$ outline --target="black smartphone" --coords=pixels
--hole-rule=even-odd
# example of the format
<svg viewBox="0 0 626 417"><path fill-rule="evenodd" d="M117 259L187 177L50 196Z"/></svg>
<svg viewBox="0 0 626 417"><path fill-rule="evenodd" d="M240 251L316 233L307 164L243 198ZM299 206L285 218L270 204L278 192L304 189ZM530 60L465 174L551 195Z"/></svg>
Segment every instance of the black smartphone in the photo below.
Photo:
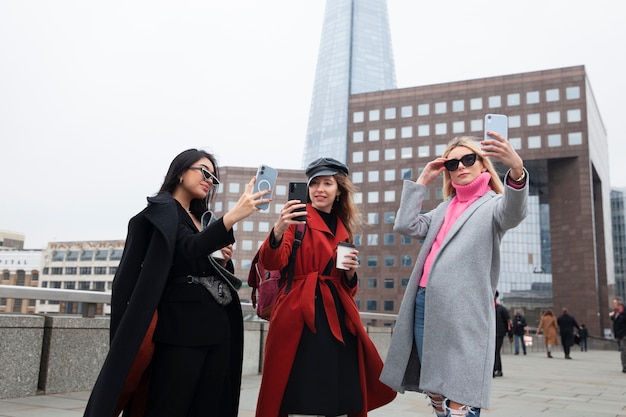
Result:
<svg viewBox="0 0 626 417"><path fill-rule="evenodd" d="M288 188L288 200L298 200L302 203L307 203L308 195L308 183L304 182L290 182ZM301 221L306 221L306 216L298 216L293 218L294 220ZM298 209L295 211L304 211L307 209L303 208L302 209Z"/></svg>

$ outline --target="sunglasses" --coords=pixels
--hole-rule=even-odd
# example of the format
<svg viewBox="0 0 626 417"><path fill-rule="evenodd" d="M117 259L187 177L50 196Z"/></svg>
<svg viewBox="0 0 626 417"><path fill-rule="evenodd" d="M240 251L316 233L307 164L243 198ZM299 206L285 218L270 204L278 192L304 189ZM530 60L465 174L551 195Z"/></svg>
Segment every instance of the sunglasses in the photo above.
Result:
<svg viewBox="0 0 626 417"><path fill-rule="evenodd" d="M450 172L454 171L458 169L459 163L463 163L464 167L471 167L476 161L477 156L474 152L463 156L459 159L452 159L448 160L443 163L445 168Z"/></svg>
<svg viewBox="0 0 626 417"><path fill-rule="evenodd" d="M196 170L200 171L202 175L205 180L211 182L214 186L218 186L220 185L220 181L210 172L203 167L191 167L188 169Z"/></svg>

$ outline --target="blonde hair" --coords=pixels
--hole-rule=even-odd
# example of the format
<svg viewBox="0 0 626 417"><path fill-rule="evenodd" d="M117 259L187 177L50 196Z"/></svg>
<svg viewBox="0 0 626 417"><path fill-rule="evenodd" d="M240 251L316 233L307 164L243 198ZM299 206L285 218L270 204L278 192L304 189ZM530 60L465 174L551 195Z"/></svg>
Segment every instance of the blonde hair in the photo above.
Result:
<svg viewBox="0 0 626 417"><path fill-rule="evenodd" d="M502 194L504 189L503 184L494 167L490 159L482 156L482 151L479 144L481 140L480 138L472 136L459 136L461 137L456 137L449 142L442 155L445 159L449 155L452 150L460 146L466 147L467 148L477 155L477 159L481 161L486 169L491 175L491 179L489 182L490 188L498 194ZM450 174L447 170L444 170L443 189L444 198L456 195L456 191L452 185Z"/></svg>

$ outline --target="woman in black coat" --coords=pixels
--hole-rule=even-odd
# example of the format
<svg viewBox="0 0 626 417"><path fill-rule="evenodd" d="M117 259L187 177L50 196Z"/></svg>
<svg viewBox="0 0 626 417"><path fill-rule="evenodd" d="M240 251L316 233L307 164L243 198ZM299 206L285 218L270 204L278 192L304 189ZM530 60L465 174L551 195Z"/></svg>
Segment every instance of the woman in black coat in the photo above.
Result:
<svg viewBox="0 0 626 417"><path fill-rule="evenodd" d="M255 178L251 179L236 205L221 218L203 227L202 217L217 190L219 173L215 157L203 151L192 149L180 153L172 162L159 193L148 199L148 206L129 221L128 233L123 255L113 282L111 306L110 350L92 392L84 415L90 417L116 417L123 410L125 416L236 416L238 411L243 351L243 325L241 308L236 290L241 283L227 273L233 270L232 261L233 225L258 210L257 205L270 201L261 197L269 191L251 194ZM218 250L223 259L212 261L209 255Z"/></svg>
<svg viewBox="0 0 626 417"><path fill-rule="evenodd" d="M565 359L571 359L570 354L571 346L575 345L574 344L574 327L580 332L580 328L577 322L573 316L569 315L567 308L562 308L562 315L557 318L558 325L565 357Z"/></svg>

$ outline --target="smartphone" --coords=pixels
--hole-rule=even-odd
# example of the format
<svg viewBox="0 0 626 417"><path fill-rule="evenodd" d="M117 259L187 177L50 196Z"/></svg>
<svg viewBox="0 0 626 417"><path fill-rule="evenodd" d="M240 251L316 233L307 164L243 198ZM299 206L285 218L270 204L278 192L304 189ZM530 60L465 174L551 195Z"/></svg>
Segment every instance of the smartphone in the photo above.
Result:
<svg viewBox="0 0 626 417"><path fill-rule="evenodd" d="M486 114L484 120L484 139L494 139L486 134L489 131L498 133L508 140L508 119L506 115L500 114Z"/></svg>
<svg viewBox="0 0 626 417"><path fill-rule="evenodd" d="M266 199L267 198L271 198L272 196L276 181L278 171L275 169L267 165L260 165L257 170L256 176L256 180L253 189L253 193L260 191L270 190L270 193L264 195L260 198ZM265 203L261 204L258 204L257 207L262 210L268 209L270 203Z"/></svg>
<svg viewBox="0 0 626 417"><path fill-rule="evenodd" d="M290 182L288 188L288 200L300 200L301 203L307 203L308 193L308 183L304 182ZM294 220L301 221L306 221L306 216L298 216L293 218ZM295 211L304 211L307 209L303 208L302 209L298 209Z"/></svg>

